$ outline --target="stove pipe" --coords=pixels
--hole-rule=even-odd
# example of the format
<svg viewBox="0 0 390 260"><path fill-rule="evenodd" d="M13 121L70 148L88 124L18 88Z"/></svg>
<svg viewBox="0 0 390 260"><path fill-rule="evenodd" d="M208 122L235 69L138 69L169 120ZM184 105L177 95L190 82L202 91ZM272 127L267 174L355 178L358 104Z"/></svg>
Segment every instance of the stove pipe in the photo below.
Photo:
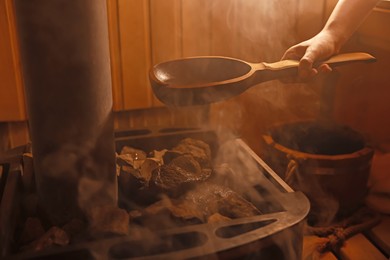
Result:
<svg viewBox="0 0 390 260"><path fill-rule="evenodd" d="M116 205L117 199L114 140L112 114L112 98L106 4L106 0L16 0L15 5L29 120L39 205L46 217L54 224L64 223L72 218L86 216L91 208L109 204Z"/></svg>

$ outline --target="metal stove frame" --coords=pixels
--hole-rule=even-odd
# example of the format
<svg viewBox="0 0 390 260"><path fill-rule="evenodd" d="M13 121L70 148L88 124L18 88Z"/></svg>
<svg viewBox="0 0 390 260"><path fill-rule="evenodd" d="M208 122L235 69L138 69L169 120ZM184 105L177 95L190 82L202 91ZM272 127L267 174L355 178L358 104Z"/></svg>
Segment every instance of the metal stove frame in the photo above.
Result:
<svg viewBox="0 0 390 260"><path fill-rule="evenodd" d="M303 236L303 225L310 208L309 202L303 193L294 191L241 139L231 140L235 146L236 152L247 156L256 166L261 182L255 187L262 196L266 197L267 201L263 201L260 209L264 214L252 217L242 218L220 223L191 225L163 230L156 233L164 241L170 239L175 246L171 248L165 248L160 244L153 245L143 252L141 248L149 243L129 236L112 238L91 242L44 250L36 253L26 253L12 254L11 250L13 238L14 224L18 212L13 205L20 205L20 191L24 171L22 159L23 149L18 151L19 155L14 155L0 160L3 170L1 182L2 194L0 222L1 234L1 256L13 259L141 259L255 259L259 257L266 259L301 259ZM180 128L165 129L117 131L116 136L116 148L118 152L125 145L146 150L167 148L167 142L173 145L185 137L198 138L209 143L214 153L218 147L216 134L211 130ZM242 174L244 179L247 169L243 169Z"/></svg>

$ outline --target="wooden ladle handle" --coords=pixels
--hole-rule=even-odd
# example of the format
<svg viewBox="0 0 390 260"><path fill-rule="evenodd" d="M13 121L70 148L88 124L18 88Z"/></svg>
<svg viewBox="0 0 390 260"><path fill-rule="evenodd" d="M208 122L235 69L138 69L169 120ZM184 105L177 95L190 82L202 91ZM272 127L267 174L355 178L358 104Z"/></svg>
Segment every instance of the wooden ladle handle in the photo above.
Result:
<svg viewBox="0 0 390 260"><path fill-rule="evenodd" d="M357 52L353 53L345 53L336 55L324 61L319 62L315 64L315 68L316 67L322 64L328 64L332 67L345 64L347 63L358 62L372 62L376 61L376 58L371 55L367 53ZM298 67L299 65L299 61L297 60L283 60L276 62L272 63L268 63L262 62L266 69L273 70L281 70Z"/></svg>

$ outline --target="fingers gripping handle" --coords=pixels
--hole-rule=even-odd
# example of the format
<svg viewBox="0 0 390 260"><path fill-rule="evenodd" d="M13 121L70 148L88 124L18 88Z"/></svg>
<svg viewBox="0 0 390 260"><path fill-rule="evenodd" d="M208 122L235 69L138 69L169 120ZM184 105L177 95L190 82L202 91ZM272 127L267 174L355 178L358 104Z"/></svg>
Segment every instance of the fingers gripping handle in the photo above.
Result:
<svg viewBox="0 0 390 260"><path fill-rule="evenodd" d="M360 52L356 52L354 53L346 53L340 54L333 56L327 60L316 63L314 67L320 66L322 64L328 64L332 67L333 67L350 63L359 62L375 62L376 58L371 55L367 53ZM263 62L263 66L264 65L266 69L273 70L282 70L292 68L296 68L300 65L298 60L283 60L277 62L271 63L267 63Z"/></svg>

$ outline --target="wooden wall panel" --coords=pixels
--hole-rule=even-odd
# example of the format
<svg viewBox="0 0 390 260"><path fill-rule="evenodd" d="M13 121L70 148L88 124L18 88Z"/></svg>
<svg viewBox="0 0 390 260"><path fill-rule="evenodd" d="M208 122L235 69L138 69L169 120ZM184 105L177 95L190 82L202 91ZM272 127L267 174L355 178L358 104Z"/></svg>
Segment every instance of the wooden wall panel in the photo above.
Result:
<svg viewBox="0 0 390 260"><path fill-rule="evenodd" d="M238 5L236 0L213 0L211 6L211 51L212 55L229 56L238 56L235 52L236 40L238 39L237 24L237 8L234 7Z"/></svg>
<svg viewBox="0 0 390 260"><path fill-rule="evenodd" d="M371 53L377 58L377 62L372 64L355 64L338 68L339 78L333 87L334 94L328 98L332 103L332 115L333 120L352 127L365 135L372 145L377 146L390 142L390 121L387 116L390 112L389 99L390 101L390 87L389 89L390 75L386 68L390 67L390 30L387 28L390 21L390 9L384 0L374 10L342 49L341 52L361 51ZM321 23L310 25L310 21L314 21L315 13L320 14L322 9L324 10L323 19L323 24L325 23L337 3L337 0L324 0L325 4L323 8L317 5L317 1L301 0L300 15L298 15L298 35L303 39L311 36L318 28L318 32L322 27Z"/></svg>
<svg viewBox="0 0 390 260"><path fill-rule="evenodd" d="M275 1L243 0L215 0L212 5L212 13L211 22L212 34L211 38L212 42L212 54L219 55L232 56L253 62L266 61L274 61L279 60L286 47L293 43L295 38L295 33L296 7L297 1L281 0Z"/></svg>
<svg viewBox="0 0 390 260"><path fill-rule="evenodd" d="M212 53L218 55L225 55L240 58L252 62L258 62L263 61L272 62L280 60L285 50L299 40L296 33L297 23L298 1L282 0L273 1L239 0L219 1L213 1L212 30ZM276 80L255 86L238 96L223 102L213 105L210 120L220 133L227 136L238 135L244 138L256 152L260 151L261 136L270 126L280 123L314 118L318 117L320 110L320 100L321 82L315 85L297 84L284 84Z"/></svg>
<svg viewBox="0 0 390 260"><path fill-rule="evenodd" d="M238 24L237 29L239 33L236 48L240 48L240 58L254 62L266 61L271 62L280 60L287 46L292 45L296 36L295 32L296 12L297 1L286 0L268 1L249 0L247 1L240 1L238 8Z"/></svg>
<svg viewBox="0 0 390 260"><path fill-rule="evenodd" d="M8 123L9 143L10 148L13 148L19 146L24 145L30 142L31 142L29 134L28 124L27 121L22 121L20 122L14 122Z"/></svg>
<svg viewBox="0 0 390 260"><path fill-rule="evenodd" d="M26 118L23 84L22 79L22 74L19 62L19 54L13 5L13 0L0 0L0 62L0 121L6 121L25 120Z"/></svg>
<svg viewBox="0 0 390 260"><path fill-rule="evenodd" d="M151 95L151 91L148 80L148 71L150 67L150 45L149 4L149 0L118 0L119 27L121 52L121 62L123 93L123 109L133 109L150 107L152 104Z"/></svg>
<svg viewBox="0 0 390 260"><path fill-rule="evenodd" d="M336 88L335 98L334 117L336 120L349 125L363 133L374 146L378 147L385 143L390 143L390 107L389 103L390 97L390 75L389 71L390 63L390 31L387 24L390 20L390 14L389 10L375 9L350 40L347 45L344 46L343 51L362 51L367 52L373 55L377 58L377 62L368 64L359 64L341 67L339 69L341 76Z"/></svg>
<svg viewBox="0 0 390 260"><path fill-rule="evenodd" d="M390 21L390 0L387 8L375 8L364 23L360 27L358 31L359 41L363 44L372 46L383 50L390 51L390 31L389 27Z"/></svg>
<svg viewBox="0 0 390 260"><path fill-rule="evenodd" d="M123 88L121 60L121 54L120 33L119 20L118 0L107 0L107 7L108 29L110 52L111 78L112 82L113 96L113 110L118 111L124 108L123 92Z"/></svg>
<svg viewBox="0 0 390 260"><path fill-rule="evenodd" d="M8 128L8 124L6 123L0 123L0 152L8 150L10 147L9 141ZM1 173L0 175L1 177Z"/></svg>
<svg viewBox="0 0 390 260"><path fill-rule="evenodd" d="M325 1L324 18L324 23L326 22L332 12L338 1L339 0L323 0Z"/></svg>
<svg viewBox="0 0 390 260"><path fill-rule="evenodd" d="M181 12L182 20L181 31L182 29L182 54L184 57L195 56L209 55L211 48L211 29L210 25L211 19L211 5L213 1L207 0L182 0Z"/></svg>
<svg viewBox="0 0 390 260"><path fill-rule="evenodd" d="M142 28L148 31L149 35L149 47L150 55L149 60L148 69L155 64L165 61L180 58L184 56L203 55L209 53L209 33L210 33L207 7L209 4L207 0L149 0L147 5L148 19L148 28ZM149 85L144 87L150 90L149 96L152 101L148 109L134 109L115 113L115 129L138 128L147 128L159 126L166 127L182 126L186 127L190 127L202 125L207 119L207 108L167 108L154 97ZM120 12L128 13L128 9L124 9L119 5ZM121 49L127 48L131 48L131 46L121 44ZM121 59L129 59L121 53ZM123 20L120 20L120 25L123 26ZM129 34L129 39L133 35ZM200 16L205 19L199 19ZM124 31L123 27L120 32ZM125 85L122 89L126 89Z"/></svg>
<svg viewBox="0 0 390 260"><path fill-rule="evenodd" d="M182 43L181 39L182 35L181 24L182 24L181 5L181 0L151 0L150 3L151 34L152 63L154 64L173 59L176 59L182 57Z"/></svg>
<svg viewBox="0 0 390 260"><path fill-rule="evenodd" d="M150 0L150 4L151 50L152 55L151 60L152 64L156 64L165 61L175 59L182 57L182 39L181 41L182 33L181 26L182 22L181 7L181 0ZM162 106L162 104L153 96L153 106Z"/></svg>
<svg viewBox="0 0 390 260"><path fill-rule="evenodd" d="M328 13L327 13L333 4L334 0L318 0L314 1L310 0L299 0L298 4L297 15L297 23L296 32L297 36L296 43L306 40L312 37L320 31L325 23Z"/></svg>

